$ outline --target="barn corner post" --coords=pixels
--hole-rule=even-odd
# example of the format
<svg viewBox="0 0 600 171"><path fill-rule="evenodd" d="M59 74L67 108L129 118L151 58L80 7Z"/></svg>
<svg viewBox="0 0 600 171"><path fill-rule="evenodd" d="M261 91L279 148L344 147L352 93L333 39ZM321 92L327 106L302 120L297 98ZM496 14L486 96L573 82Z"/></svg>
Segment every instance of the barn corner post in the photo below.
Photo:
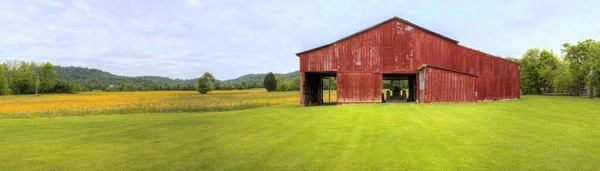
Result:
<svg viewBox="0 0 600 171"><path fill-rule="evenodd" d="M301 83L300 104L304 106L314 105L323 99L323 92L318 88L321 84L312 80L332 75L336 77L337 104L368 103L375 103L382 102L382 86L384 77L399 76L408 79L410 96L415 101L421 103L444 102L475 102L482 100L520 99L519 86L520 82L519 77L518 64L492 55L460 45L459 42L398 17L393 17L382 22L328 44L301 52L296 54L300 59Z"/></svg>
<svg viewBox="0 0 600 171"><path fill-rule="evenodd" d="M300 81L299 89L300 89L299 93L300 99L299 97L300 101L300 103L299 101L301 107L304 107L305 106L304 101L304 92L303 94L304 90L304 72L300 72L300 79L299 83Z"/></svg>

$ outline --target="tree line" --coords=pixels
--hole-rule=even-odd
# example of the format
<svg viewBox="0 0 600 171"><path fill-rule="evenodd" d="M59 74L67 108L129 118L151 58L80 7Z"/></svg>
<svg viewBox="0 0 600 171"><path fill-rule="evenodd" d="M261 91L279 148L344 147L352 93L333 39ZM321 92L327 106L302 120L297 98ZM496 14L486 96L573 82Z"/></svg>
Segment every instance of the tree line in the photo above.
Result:
<svg viewBox="0 0 600 171"><path fill-rule="evenodd" d="M265 73L263 74L248 74L235 79L221 81L217 80L214 86L215 90L222 90L245 89L264 88L264 78L270 73ZM272 73L277 81L278 88L276 88L276 91L290 91L299 90L299 71L289 72L291 73L276 74Z"/></svg>
<svg viewBox="0 0 600 171"><path fill-rule="evenodd" d="M264 74L263 82L255 81L246 81L236 80L222 81L216 80L213 74L209 72L205 72L201 77L197 79L197 83L196 90L201 93L205 94L213 90L224 90L241 89L264 88L269 92L274 91L299 91L300 80L299 76L293 76L290 78L286 78L285 74L276 75L271 72Z"/></svg>
<svg viewBox="0 0 600 171"><path fill-rule="evenodd" d="M227 80L225 81L215 80L215 82L214 86L215 90L241 90L246 89L263 88L263 87L260 81L246 80Z"/></svg>
<svg viewBox="0 0 600 171"><path fill-rule="evenodd" d="M195 90L195 79L172 79L167 77L149 76L142 76L132 77L115 75L101 70L79 67L67 66L69 67L55 66L55 70L57 71L59 78L81 85L83 91L99 90L110 91L154 91L177 90Z"/></svg>
<svg viewBox="0 0 600 171"><path fill-rule="evenodd" d="M600 89L600 42L588 38L587 40L578 42L576 44L564 43L561 52L561 58L552 51L545 49L530 49L519 59L509 57L508 59L520 63L521 90L523 94L565 93L570 94L579 95L581 90L586 87L593 97L600 95L599 91L594 91Z"/></svg>
<svg viewBox="0 0 600 171"><path fill-rule="evenodd" d="M134 77L122 76L117 75L97 69L70 66L66 67L60 66L55 66L59 79L63 79L81 85L83 91L99 90L110 91L166 91L197 90L197 79L172 79L167 77L149 76L138 76ZM235 79L225 80L215 80L213 84L213 90L236 90L260 88L264 88L262 78L263 80L265 74L248 74ZM275 74L279 80L291 80L295 77L299 77L299 71L282 74ZM287 89L292 90L296 87L281 85L282 89Z"/></svg>
<svg viewBox="0 0 600 171"><path fill-rule="evenodd" d="M271 72L270 72L264 76L263 85L268 92L277 91L298 91L300 88L300 78L298 77L294 77L290 79L286 80L284 77L280 76L276 76Z"/></svg>
<svg viewBox="0 0 600 171"><path fill-rule="evenodd" d="M65 80L59 79L53 65L48 62L41 63L29 62L15 60L11 60L0 64L0 95L17 94L27 94L50 93L75 93L80 90L80 86Z"/></svg>

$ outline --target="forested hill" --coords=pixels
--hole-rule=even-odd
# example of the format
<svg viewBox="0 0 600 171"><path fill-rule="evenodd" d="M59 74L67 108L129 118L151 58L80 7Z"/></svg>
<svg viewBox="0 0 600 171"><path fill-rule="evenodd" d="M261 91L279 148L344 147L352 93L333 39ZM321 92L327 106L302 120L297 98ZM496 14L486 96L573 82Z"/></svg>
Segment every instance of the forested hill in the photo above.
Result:
<svg viewBox="0 0 600 171"><path fill-rule="evenodd" d="M250 74L244 75L235 79L229 80L226 81L231 81L235 80L240 81L263 81L263 80L267 74L268 73L263 73L259 74ZM281 74L275 74L276 77L281 77L287 80L287 79L291 79L297 77L299 77L299 71L295 71L293 72Z"/></svg>
<svg viewBox="0 0 600 171"><path fill-rule="evenodd" d="M70 66L66 67L58 66L54 66L59 78L76 83L86 90L112 90L116 91L135 90L195 90L196 83L195 79L172 79L167 77L149 76L144 76L130 77L117 75L97 69ZM262 87L262 82L266 74L248 74L237 78L228 80L219 81L215 88L220 89L239 89L258 88ZM276 74L277 76L287 80L295 77L299 77L299 71L282 74ZM111 88L108 87L112 84Z"/></svg>
<svg viewBox="0 0 600 171"><path fill-rule="evenodd" d="M60 79L67 80L78 84L83 88L87 90L106 90L110 85L117 86L116 88L122 87L121 90L125 89L132 90L184 90L186 89L193 90L195 82L193 79L171 79L166 77L148 76L131 77L112 74L111 73L96 69L68 66L70 67L54 66L55 69Z"/></svg>

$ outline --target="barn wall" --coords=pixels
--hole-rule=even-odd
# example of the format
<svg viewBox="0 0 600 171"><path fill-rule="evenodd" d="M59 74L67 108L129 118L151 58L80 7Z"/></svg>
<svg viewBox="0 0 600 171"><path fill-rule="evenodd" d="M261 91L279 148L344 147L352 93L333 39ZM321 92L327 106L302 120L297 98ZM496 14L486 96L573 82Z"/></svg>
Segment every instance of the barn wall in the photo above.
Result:
<svg viewBox="0 0 600 171"><path fill-rule="evenodd" d="M339 64L338 71L345 72L370 72L393 73L416 73L416 69L423 64L429 64L462 71L466 71L468 58L467 60L452 54L457 44L449 40L433 35L426 31L402 22L393 19L392 22L388 22L334 44L330 46L339 60Z"/></svg>
<svg viewBox="0 0 600 171"><path fill-rule="evenodd" d="M374 103L381 102L382 84L382 75L377 73L345 73L337 72L337 103L340 104L363 103Z"/></svg>
<svg viewBox="0 0 600 171"><path fill-rule="evenodd" d="M454 63L458 63L462 64L465 61L454 61L452 54L456 43L447 39L436 36L427 31L414 26L410 24L395 20L382 26L386 29L382 30L390 31L389 38L383 38L383 45L388 45L388 41L384 41L389 39L392 53L383 53L382 67L384 72L389 73L415 73L417 68L424 64L434 65L458 70L460 68L455 68ZM456 67L461 67L457 65Z"/></svg>
<svg viewBox="0 0 600 171"><path fill-rule="evenodd" d="M487 54L482 53L463 46L461 45L457 45L453 47L452 53L450 57L452 62L443 67L463 72L476 75L479 75L479 61L480 57Z"/></svg>
<svg viewBox="0 0 600 171"><path fill-rule="evenodd" d="M474 93L475 91L476 77L471 75L430 67L424 68L425 78L425 85L424 90L420 90L421 94L419 102L424 103L452 102L476 102L477 100Z"/></svg>
<svg viewBox="0 0 600 171"><path fill-rule="evenodd" d="M414 59L414 64L412 64L410 70L415 71L420 65L426 64L449 68L454 69L449 65L451 60L451 47L456 45L453 43L448 41L424 32L423 30L413 29L412 38L411 42L413 43L411 51L413 51Z"/></svg>
<svg viewBox="0 0 600 171"><path fill-rule="evenodd" d="M490 55L484 54L479 58L479 73L478 71L479 78L477 81L478 100L493 100L512 99L516 99L520 98L520 74L519 65L515 63L499 58Z"/></svg>
<svg viewBox="0 0 600 171"><path fill-rule="evenodd" d="M335 44L336 51L339 58L339 72L381 72L382 47L381 43L382 39L382 35L387 32L384 28L385 24L384 24L344 40Z"/></svg>
<svg viewBox="0 0 600 171"><path fill-rule="evenodd" d="M421 80L421 76L424 71L421 71L417 73L416 80L417 99L416 101L419 103L425 103L423 102L424 98L423 98L425 94L424 91L424 89L421 89L421 84L422 84Z"/></svg>
<svg viewBox="0 0 600 171"><path fill-rule="evenodd" d="M308 52L299 55L300 63L300 72L326 72L337 71L338 65L338 58L335 54L334 45L329 45L331 46L327 46Z"/></svg>
<svg viewBox="0 0 600 171"><path fill-rule="evenodd" d="M476 72L478 70L467 67L477 63L473 59L477 57L472 54L468 56L466 49L452 41L439 37L419 28L410 25L393 19L392 22L388 22L333 44L300 54L300 71L307 72L337 71L344 72L370 72L393 73L416 73L416 69L423 64L433 65L470 73Z"/></svg>

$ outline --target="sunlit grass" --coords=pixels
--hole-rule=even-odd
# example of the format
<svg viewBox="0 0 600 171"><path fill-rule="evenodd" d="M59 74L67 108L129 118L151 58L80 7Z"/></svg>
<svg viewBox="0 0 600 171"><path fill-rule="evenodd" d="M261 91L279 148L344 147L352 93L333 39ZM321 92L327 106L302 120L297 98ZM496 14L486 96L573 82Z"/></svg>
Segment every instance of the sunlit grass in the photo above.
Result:
<svg viewBox="0 0 600 171"><path fill-rule="evenodd" d="M239 111L165 114L110 115L77 117L36 118L18 119L0 119L0 169L5 170L598 170L600 166L600 100L575 97L524 96L521 100L459 104L425 104L405 103L310 107L300 108L297 103L272 106ZM296 92L290 92L289 96L297 96ZM281 93L260 95L277 95Z"/></svg>

